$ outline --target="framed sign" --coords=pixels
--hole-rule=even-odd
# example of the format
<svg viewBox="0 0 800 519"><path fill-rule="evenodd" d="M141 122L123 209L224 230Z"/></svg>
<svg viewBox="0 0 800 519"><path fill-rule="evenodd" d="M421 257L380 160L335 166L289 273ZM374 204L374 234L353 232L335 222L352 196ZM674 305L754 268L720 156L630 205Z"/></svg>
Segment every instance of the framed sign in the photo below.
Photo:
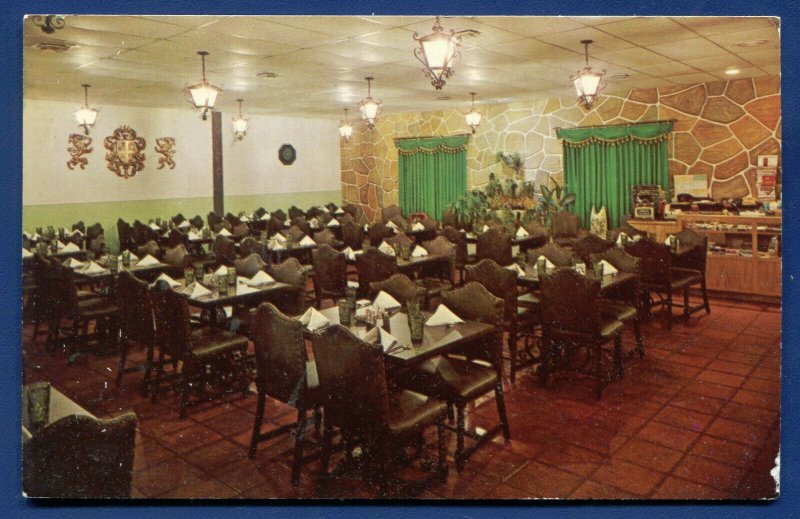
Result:
<svg viewBox="0 0 800 519"><path fill-rule="evenodd" d="M291 165L296 159L296 151L294 147L290 144L283 144L280 148L278 154L280 162L285 165Z"/></svg>

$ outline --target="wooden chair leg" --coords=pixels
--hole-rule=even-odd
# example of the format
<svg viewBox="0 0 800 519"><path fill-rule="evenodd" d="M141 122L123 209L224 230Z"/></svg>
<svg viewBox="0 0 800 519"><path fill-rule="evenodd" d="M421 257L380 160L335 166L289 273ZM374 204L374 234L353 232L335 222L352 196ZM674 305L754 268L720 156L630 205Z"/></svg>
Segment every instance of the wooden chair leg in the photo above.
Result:
<svg viewBox="0 0 800 519"><path fill-rule="evenodd" d="M510 380L512 385L515 384L516 375L517 367L517 354L518 356L516 330L509 330L509 350L511 359L510 370Z"/></svg>
<svg viewBox="0 0 800 519"><path fill-rule="evenodd" d="M640 328L640 324L637 316L633 321L633 325L634 329L636 346L639 354L640 358L644 358L645 354L644 346Z"/></svg>
<svg viewBox="0 0 800 519"><path fill-rule="evenodd" d="M439 472L442 478L442 482L446 481L447 474L446 445L445 428L444 419L440 419L437 423L438 456Z"/></svg>
<svg viewBox="0 0 800 519"><path fill-rule="evenodd" d="M157 400L157 397L161 382L161 377L163 373L164 365L164 355L163 351L159 348L159 357L157 363L155 367L156 371L155 376L155 380L151 388L151 399L154 404Z"/></svg>
<svg viewBox="0 0 800 519"><path fill-rule="evenodd" d="M323 434L323 441L321 449L321 457L320 476L326 476L328 472L330 460L332 437L333 433L332 429L333 427L326 415L323 426L324 431Z"/></svg>
<svg viewBox="0 0 800 519"><path fill-rule="evenodd" d="M145 369L143 376L142 387L142 395L146 397L150 385L150 381L152 374L153 365L154 349L152 341L147 345Z"/></svg>
<svg viewBox="0 0 800 519"><path fill-rule="evenodd" d="M322 424L323 417L322 415L321 408L317 405L314 409L313 414L314 426L316 435L319 436Z"/></svg>
<svg viewBox="0 0 800 519"><path fill-rule="evenodd" d="M672 327L672 320L673 319L672 310L673 308L672 293L670 288L667 292L667 327L670 331Z"/></svg>
<svg viewBox="0 0 800 519"><path fill-rule="evenodd" d="M180 406L179 417L182 420L188 417L188 408L191 385L195 370L195 362L184 362L182 377L183 378L181 402Z"/></svg>
<svg viewBox="0 0 800 519"><path fill-rule="evenodd" d="M297 424L295 436L294 457L292 469L292 486L299 486L300 472L302 464L303 452L304 433L306 424L306 409L298 409Z"/></svg>
<svg viewBox="0 0 800 519"><path fill-rule="evenodd" d="M624 371L622 361L622 337L621 333L615 337L614 350L614 363L617 376L620 380L624 378Z"/></svg>
<svg viewBox="0 0 800 519"><path fill-rule="evenodd" d="M598 400L601 399L603 387L602 364L602 350L599 345L595 347L595 369L597 380L596 397Z"/></svg>
<svg viewBox="0 0 800 519"><path fill-rule="evenodd" d="M701 282L701 289L703 301L704 306L707 314L710 314L710 307L708 298L708 294L706 284L705 274L703 271Z"/></svg>
<svg viewBox="0 0 800 519"><path fill-rule="evenodd" d="M503 430L503 435L506 440L510 440L510 429L504 399L504 393L502 379L499 379L496 385L495 392L496 402L498 413Z"/></svg>
<svg viewBox="0 0 800 519"><path fill-rule="evenodd" d="M248 455L250 459L255 459L257 451L258 438L260 435L261 428L263 421L264 412L265 408L266 396L260 389L258 395L256 416L252 433L251 442Z"/></svg>
<svg viewBox="0 0 800 519"><path fill-rule="evenodd" d="M116 385L120 387L123 376L127 359L129 344L128 338L125 335L119 342L119 353L120 357L117 377L116 378Z"/></svg>
<svg viewBox="0 0 800 519"><path fill-rule="evenodd" d="M456 404L457 414L457 443L455 457L457 471L462 472L465 462L464 458L465 442L465 406L462 404Z"/></svg>
<svg viewBox="0 0 800 519"><path fill-rule="evenodd" d="M687 320L690 316L691 312L689 302L689 288L688 286L683 289L683 310L684 316Z"/></svg>

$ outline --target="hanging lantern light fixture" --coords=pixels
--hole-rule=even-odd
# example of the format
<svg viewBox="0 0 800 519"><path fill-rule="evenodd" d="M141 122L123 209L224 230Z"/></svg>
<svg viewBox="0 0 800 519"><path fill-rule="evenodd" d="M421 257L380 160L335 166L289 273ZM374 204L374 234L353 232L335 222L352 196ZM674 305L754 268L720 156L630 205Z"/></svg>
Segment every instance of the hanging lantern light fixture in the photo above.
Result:
<svg viewBox="0 0 800 519"><path fill-rule="evenodd" d="M452 65L461 54L457 51L462 39L452 28L447 33L440 24L440 16L436 16L432 33L421 37L415 32L412 37L419 43L419 47L414 49L414 55L424 66L423 72L431 81L436 90L441 90L445 83L445 79L449 79L454 72Z"/></svg>
<svg viewBox="0 0 800 519"><path fill-rule="evenodd" d="M206 79L205 74L205 58L209 53L205 51L198 51L197 54L201 56L202 64L202 81L194 85L187 87L187 91L190 97L190 101L195 109L201 110L201 119L206 121L208 112L213 111L219 93L222 92L222 89L209 83Z"/></svg>
<svg viewBox="0 0 800 519"><path fill-rule="evenodd" d="M339 128L339 132L341 137L343 138L345 142L349 142L353 132L353 126L349 123L348 118L348 109L345 107L344 112L345 114L343 123Z"/></svg>
<svg viewBox="0 0 800 519"><path fill-rule="evenodd" d="M482 116L482 113L475 110L474 100L476 94L473 92L469 93L472 97L472 106L471 111L466 114L465 117L467 125L472 129L472 133L475 134L477 129L480 124Z"/></svg>
<svg viewBox="0 0 800 519"><path fill-rule="evenodd" d="M241 107L242 105L243 99L240 98L236 100L238 103L239 111L238 115L234 116L232 119L232 124L235 138L240 141L246 136L246 132L249 126L248 119L243 116Z"/></svg>
<svg viewBox="0 0 800 519"><path fill-rule="evenodd" d="M367 124L367 128L373 129L377 118L380 114L382 110L381 108L382 102L381 100L373 99L371 96L371 81L375 78L369 76L364 79L366 79L368 84L368 95L366 99L362 100L358 106L361 113L362 117Z"/></svg>
<svg viewBox="0 0 800 519"><path fill-rule="evenodd" d="M594 72L589 65L588 58L588 47L594 40L582 40L581 42L585 47L585 66L570 78L575 87L579 102L581 102L587 110L590 109L594 101L606 84L605 78L606 70L599 72Z"/></svg>
<svg viewBox="0 0 800 519"><path fill-rule="evenodd" d="M88 93L89 83L80 85L84 88L85 100L83 107L74 112L74 117L78 125L84 128L85 135L89 135L89 128L94 126L98 115L98 110L89 107L88 102Z"/></svg>

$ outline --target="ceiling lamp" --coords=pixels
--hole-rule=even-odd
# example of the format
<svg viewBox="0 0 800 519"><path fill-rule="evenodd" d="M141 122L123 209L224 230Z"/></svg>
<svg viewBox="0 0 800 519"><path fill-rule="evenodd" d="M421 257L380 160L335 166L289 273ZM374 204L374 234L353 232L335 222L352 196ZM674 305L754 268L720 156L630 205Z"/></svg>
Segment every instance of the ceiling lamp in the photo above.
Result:
<svg viewBox="0 0 800 519"><path fill-rule="evenodd" d="M201 115L202 120L206 120L209 111L213 111L218 94L223 90L207 82L205 75L205 58L209 53L205 51L198 51L197 54L201 56L202 64L202 82L186 88L190 96L190 101L195 109L203 111Z"/></svg>
<svg viewBox="0 0 800 519"><path fill-rule="evenodd" d="M465 115L466 122L468 126L472 129L472 133L475 134L477 129L480 124L482 115L481 112L475 111L474 99L476 94L473 92L469 93L472 97L472 107L470 112Z"/></svg>
<svg viewBox="0 0 800 519"><path fill-rule="evenodd" d="M414 55L424 66L423 72L431 81L436 90L441 90L445 83L444 78L450 78L454 72L452 68L453 63L461 55L458 51L461 39L452 28L449 32L444 32L439 19L437 15L433 28L433 32L420 38L415 31L413 38L419 43L419 47L414 49Z"/></svg>
<svg viewBox="0 0 800 519"><path fill-rule="evenodd" d="M243 99L240 98L236 100L238 103L239 111L238 115L233 117L232 122L233 129L235 138L240 141L246 136L246 132L249 126L248 119L243 116L241 109Z"/></svg>
<svg viewBox="0 0 800 519"><path fill-rule="evenodd" d="M585 47L585 66L574 76L570 78L574 85L578 96L578 100L583 103L585 109L590 109L594 100L599 94L606 84L605 80L603 76L607 73L604 69L602 73L592 71L588 61L588 45L594 42L591 40L582 40L581 42Z"/></svg>
<svg viewBox="0 0 800 519"><path fill-rule="evenodd" d="M89 128L94 126L98 115L98 110L89 107L88 102L88 92L89 84L83 84L81 85L84 89L85 97L85 102L83 107L74 112L74 116L78 125L84 128L85 135L89 135Z"/></svg>
<svg viewBox="0 0 800 519"><path fill-rule="evenodd" d="M367 127L371 129L374 128L375 121L380 114L382 101L373 99L371 96L371 81L375 78L369 76L364 78L368 81L368 95L366 99L362 100L358 106L361 113L362 117L367 124Z"/></svg>
<svg viewBox="0 0 800 519"><path fill-rule="evenodd" d="M344 138L344 142L349 142L353 132L353 126L349 123L348 118L348 110L346 107L344 110L345 115L344 120L342 124L339 128L340 137Z"/></svg>

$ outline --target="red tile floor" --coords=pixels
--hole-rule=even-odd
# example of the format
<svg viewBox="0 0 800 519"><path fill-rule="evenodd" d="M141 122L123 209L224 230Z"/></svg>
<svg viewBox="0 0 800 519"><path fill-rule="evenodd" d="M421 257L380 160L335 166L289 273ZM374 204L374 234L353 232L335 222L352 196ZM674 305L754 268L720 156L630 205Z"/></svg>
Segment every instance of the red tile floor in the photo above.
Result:
<svg viewBox="0 0 800 519"><path fill-rule="evenodd" d="M455 438L449 433L450 474L445 485L428 485L419 498L533 498L542 497L588 499L749 499L775 496L775 483L771 473L779 447L781 313L778 306L712 299L712 314L697 313L686 323L678 322L669 333L659 319L644 325L646 356L626 359L624 379L612 382L599 401L594 398L594 382L578 375L558 374L547 387L541 388L533 371L521 372L514 387L506 380L506 395L512 438L508 443L499 437L476 452L459 474L451 461ZM317 481L319 462L304 464L300 486L290 485L291 439L285 436L260 445L256 461L247 458L247 448L254 419L255 394L191 408L188 420L178 420L178 396L166 394L155 405L139 394L140 375L127 375L121 388L115 387L116 356L85 356L68 368L63 353L45 354L41 343L28 348L31 328L24 327L26 383L44 379L99 417L131 409L139 415L132 497L189 498L224 498L377 497L377 486L362 480L359 473ZM488 428L497 421L494 399L489 397L470 411L471 425ZM268 403L267 420L277 425L294 421L294 411L282 404ZM431 435L425 452L432 458L436 448ZM417 477L421 471L408 470L402 477ZM395 496L405 496L399 486Z"/></svg>

